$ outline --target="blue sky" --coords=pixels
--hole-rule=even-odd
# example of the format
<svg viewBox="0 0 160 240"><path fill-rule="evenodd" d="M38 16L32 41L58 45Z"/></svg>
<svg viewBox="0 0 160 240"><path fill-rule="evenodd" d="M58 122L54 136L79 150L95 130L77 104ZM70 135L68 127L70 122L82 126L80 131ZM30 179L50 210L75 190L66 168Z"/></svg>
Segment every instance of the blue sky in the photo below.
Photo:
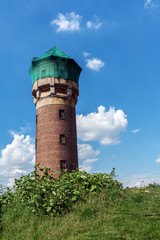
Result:
<svg viewBox="0 0 160 240"><path fill-rule="evenodd" d="M31 0L1 0L0 7L0 50L1 58L0 62L1 80L0 109L1 109L0 127L0 184L12 186L13 179L33 169L34 159L35 118L36 112L31 93L32 89L31 79L28 71L33 57L38 57L55 45L65 53L76 60L83 70L80 77L80 94L77 106L77 118L79 153L79 165L84 169L91 172L110 172L114 166L121 182L129 186L139 186L146 183L160 180L160 46L160 0L120 0L86 0L79 1L67 0Z"/></svg>

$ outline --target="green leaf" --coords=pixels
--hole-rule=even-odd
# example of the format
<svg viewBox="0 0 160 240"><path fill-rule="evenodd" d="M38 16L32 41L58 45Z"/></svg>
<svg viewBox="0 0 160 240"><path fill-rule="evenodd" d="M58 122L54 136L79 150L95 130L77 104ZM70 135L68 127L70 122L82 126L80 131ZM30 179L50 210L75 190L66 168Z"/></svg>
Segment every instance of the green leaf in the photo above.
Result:
<svg viewBox="0 0 160 240"><path fill-rule="evenodd" d="M84 179L88 178L84 175L81 175L82 180L83 179Z"/></svg>
<svg viewBox="0 0 160 240"><path fill-rule="evenodd" d="M52 208L51 207L47 207L46 211L49 212L50 212Z"/></svg>
<svg viewBox="0 0 160 240"><path fill-rule="evenodd" d="M80 191L74 191L75 196L76 195L80 195Z"/></svg>
<svg viewBox="0 0 160 240"><path fill-rule="evenodd" d="M77 200L77 197L75 196L71 199L73 202Z"/></svg>
<svg viewBox="0 0 160 240"><path fill-rule="evenodd" d="M45 169L42 167L40 167L39 170L42 171Z"/></svg>
<svg viewBox="0 0 160 240"><path fill-rule="evenodd" d="M96 185L92 185L90 189L91 192L95 190L97 187Z"/></svg>

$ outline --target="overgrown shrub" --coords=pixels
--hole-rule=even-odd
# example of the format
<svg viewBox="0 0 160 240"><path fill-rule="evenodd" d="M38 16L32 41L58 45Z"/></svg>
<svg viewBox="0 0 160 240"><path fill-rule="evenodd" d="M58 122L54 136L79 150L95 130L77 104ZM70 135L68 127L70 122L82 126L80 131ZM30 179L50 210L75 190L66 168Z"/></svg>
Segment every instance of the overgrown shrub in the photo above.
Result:
<svg viewBox="0 0 160 240"><path fill-rule="evenodd" d="M88 194L92 193L94 194L100 191L104 188L109 188L112 192L112 189L121 189L123 185L116 180L114 180L115 174L115 170L114 168L110 174L102 173L96 173L92 174L82 171L77 170L70 173L66 171L61 173L57 172L59 174L59 178L55 178L49 174L49 170L46 166L25 176L22 176L19 180L15 180L15 185L13 191L8 188L0 197L0 208L6 209L9 204L14 204L21 203L28 207L32 208L32 212L42 211L46 214L53 216L60 214L65 211L70 209L74 202L81 200L86 201ZM40 170L43 174L38 174Z"/></svg>

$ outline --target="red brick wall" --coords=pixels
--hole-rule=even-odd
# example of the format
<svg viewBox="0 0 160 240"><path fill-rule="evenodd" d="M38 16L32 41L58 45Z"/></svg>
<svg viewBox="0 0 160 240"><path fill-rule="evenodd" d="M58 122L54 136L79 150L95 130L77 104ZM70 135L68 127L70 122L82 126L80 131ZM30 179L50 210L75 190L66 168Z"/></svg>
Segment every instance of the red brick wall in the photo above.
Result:
<svg viewBox="0 0 160 240"><path fill-rule="evenodd" d="M38 163L42 166L46 166L52 170L50 171L55 171L60 170L60 160L66 160L66 163L68 171L71 171L78 167L77 144L76 120L75 108L68 105L58 104L52 104L46 105L41 107L37 109L36 140L36 163ZM66 144L61 146L60 141L60 134L65 134L66 138ZM59 110L64 108L65 119L61 120L59 117Z"/></svg>

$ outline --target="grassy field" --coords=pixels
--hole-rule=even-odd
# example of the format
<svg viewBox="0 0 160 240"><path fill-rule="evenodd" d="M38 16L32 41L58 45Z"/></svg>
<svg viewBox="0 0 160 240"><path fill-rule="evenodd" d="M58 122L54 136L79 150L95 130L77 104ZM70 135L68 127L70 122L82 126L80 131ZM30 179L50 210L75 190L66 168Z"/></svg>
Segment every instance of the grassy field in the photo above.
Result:
<svg viewBox="0 0 160 240"><path fill-rule="evenodd" d="M156 185L151 185L151 186L138 189L136 188L126 189L122 191L114 192L110 193L109 191L104 189L100 194L91 194L86 202L79 202L73 205L72 209L67 213L65 213L61 216L55 218L45 215L42 213L37 215L32 213L30 209L28 209L21 205L15 206L11 206L2 214L1 221L2 230L0 239L5 240L43 240L47 240L51 239L56 240L114 240L121 240L125 239L130 240L160 240L160 186Z"/></svg>

